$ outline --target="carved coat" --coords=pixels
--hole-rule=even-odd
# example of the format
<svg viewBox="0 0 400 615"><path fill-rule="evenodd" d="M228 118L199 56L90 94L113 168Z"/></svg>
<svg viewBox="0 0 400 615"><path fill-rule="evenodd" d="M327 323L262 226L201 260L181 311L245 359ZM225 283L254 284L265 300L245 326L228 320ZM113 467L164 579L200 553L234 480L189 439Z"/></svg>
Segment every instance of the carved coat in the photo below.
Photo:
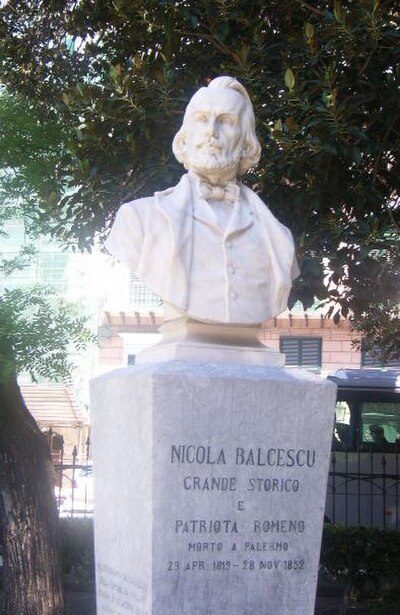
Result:
<svg viewBox="0 0 400 615"><path fill-rule="evenodd" d="M139 278L164 300L195 319L221 323L246 324L260 323L279 314L286 308L292 280L299 275L291 232L278 221L255 193L241 183L239 201L224 232L219 231L219 239L208 214L206 201L194 207L196 196L190 177L186 173L176 186L148 197L136 200L121 206L105 245L111 254L137 274ZM213 250L214 243L224 256L228 254L236 263L236 275L229 280L228 272L234 269L225 257L216 259ZM215 288L213 274L219 286ZM202 275L202 269L207 272L207 276ZM195 246L202 246L201 253Z"/></svg>

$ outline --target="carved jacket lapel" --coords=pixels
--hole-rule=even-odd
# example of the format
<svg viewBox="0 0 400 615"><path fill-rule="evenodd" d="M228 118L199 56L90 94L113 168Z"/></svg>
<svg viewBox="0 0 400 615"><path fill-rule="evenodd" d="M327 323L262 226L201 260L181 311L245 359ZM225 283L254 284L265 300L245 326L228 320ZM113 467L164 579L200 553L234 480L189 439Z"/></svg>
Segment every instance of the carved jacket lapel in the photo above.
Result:
<svg viewBox="0 0 400 615"><path fill-rule="evenodd" d="M154 193L157 209L167 218L170 233L171 247L171 269L169 273L170 285L174 297L176 297L178 305L187 307L188 301L189 278L192 265L193 233L193 212L192 197L190 181L186 173L174 188L161 192Z"/></svg>
<svg viewBox="0 0 400 615"><path fill-rule="evenodd" d="M240 191L239 200L235 204L225 233L227 236L236 233L244 231L254 223L254 215L243 190L243 186L240 184Z"/></svg>

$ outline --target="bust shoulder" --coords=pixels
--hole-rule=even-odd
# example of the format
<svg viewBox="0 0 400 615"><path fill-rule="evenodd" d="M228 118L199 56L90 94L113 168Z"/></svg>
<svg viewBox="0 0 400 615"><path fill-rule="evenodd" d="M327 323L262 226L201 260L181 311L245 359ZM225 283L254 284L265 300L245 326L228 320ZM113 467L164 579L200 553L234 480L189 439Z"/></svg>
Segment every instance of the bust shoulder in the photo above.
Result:
<svg viewBox="0 0 400 615"><path fill-rule="evenodd" d="M161 197L167 196L173 193L176 188L176 186L171 186L173 187L169 187L162 191L156 191L154 194L155 197Z"/></svg>
<svg viewBox="0 0 400 615"><path fill-rule="evenodd" d="M136 199L123 203L118 210L114 224L119 224L121 227L135 225L139 225L140 228L147 215L148 213L154 209L154 204L155 200L153 196Z"/></svg>

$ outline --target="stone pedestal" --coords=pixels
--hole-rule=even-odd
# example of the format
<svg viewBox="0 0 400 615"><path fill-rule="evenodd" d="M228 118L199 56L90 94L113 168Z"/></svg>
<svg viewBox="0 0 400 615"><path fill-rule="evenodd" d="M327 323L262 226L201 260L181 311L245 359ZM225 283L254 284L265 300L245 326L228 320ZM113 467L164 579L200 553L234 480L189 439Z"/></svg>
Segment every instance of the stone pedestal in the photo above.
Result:
<svg viewBox="0 0 400 615"><path fill-rule="evenodd" d="M285 362L285 356L280 352L261 343L259 337L261 329L260 325L249 326L227 325L221 325L197 321L187 317L183 317L167 321L159 328L162 338L160 342L140 352L137 357L137 364L164 361L182 361L189 362L194 361L208 363L233 363L279 367L283 367Z"/></svg>
<svg viewBox="0 0 400 615"><path fill-rule="evenodd" d="M313 615L335 401L335 387L329 382L307 373L270 367L171 361L138 366L113 372L92 381L92 410L95 478L95 520L97 579L97 614L105 615Z"/></svg>

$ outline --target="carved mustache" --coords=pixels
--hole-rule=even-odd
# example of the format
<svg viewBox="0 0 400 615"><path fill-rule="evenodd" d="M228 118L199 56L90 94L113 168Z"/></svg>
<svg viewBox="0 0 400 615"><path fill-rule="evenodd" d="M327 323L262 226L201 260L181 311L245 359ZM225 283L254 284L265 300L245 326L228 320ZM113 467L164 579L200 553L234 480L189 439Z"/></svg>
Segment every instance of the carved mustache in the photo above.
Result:
<svg viewBox="0 0 400 615"><path fill-rule="evenodd" d="M201 142L196 145L196 148L200 150L204 148L209 149L207 148L211 148L221 150L223 149L221 145L217 140L213 139L209 139Z"/></svg>

